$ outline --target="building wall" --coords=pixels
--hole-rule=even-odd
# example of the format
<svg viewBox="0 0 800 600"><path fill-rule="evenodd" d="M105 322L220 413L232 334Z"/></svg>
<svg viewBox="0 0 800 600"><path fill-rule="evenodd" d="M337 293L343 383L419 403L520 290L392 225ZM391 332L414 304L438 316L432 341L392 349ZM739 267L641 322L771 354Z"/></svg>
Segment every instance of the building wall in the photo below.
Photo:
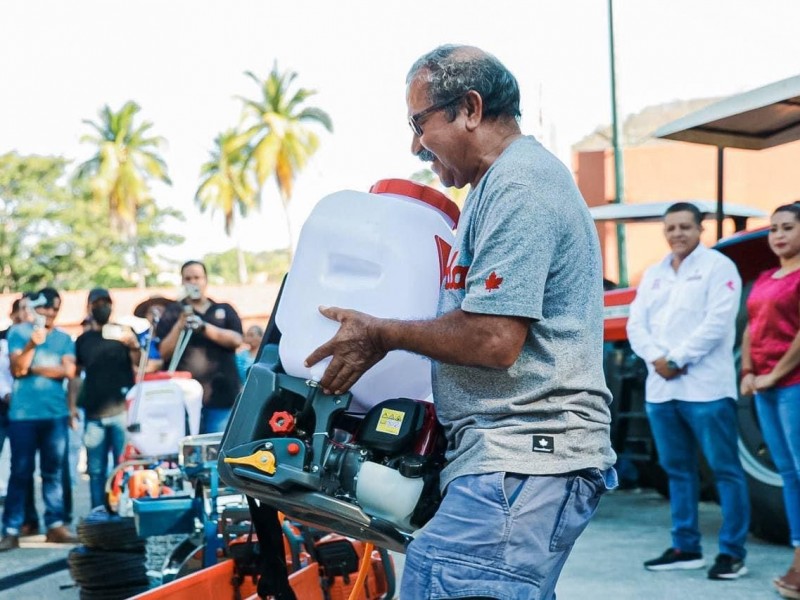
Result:
<svg viewBox="0 0 800 600"><path fill-rule="evenodd" d="M717 147L680 142L666 141L624 149L625 203L696 199L717 199ZM771 213L777 206L800 199L800 141L761 151L726 149L724 165L724 201L749 206ZM573 166L577 183L589 206L599 205L614 200L614 176L613 151L607 150L575 152ZM669 251L659 224L634 224L625 226L629 281L634 285L639 281L645 268L663 257ZM604 261L604 276L614 281L618 281L616 232L613 224L598 225ZM711 246L716 240L716 226L714 220L706 220L703 242ZM748 229L766 225L768 220L750 219ZM732 224L726 223L724 235L734 232Z"/></svg>

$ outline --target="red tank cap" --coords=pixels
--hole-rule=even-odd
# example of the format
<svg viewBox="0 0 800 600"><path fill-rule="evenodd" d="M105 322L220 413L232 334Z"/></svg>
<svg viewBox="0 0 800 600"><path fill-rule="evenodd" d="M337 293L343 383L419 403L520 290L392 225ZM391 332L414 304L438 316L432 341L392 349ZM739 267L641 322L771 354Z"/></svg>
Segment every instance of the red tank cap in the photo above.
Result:
<svg viewBox="0 0 800 600"><path fill-rule="evenodd" d="M191 379L192 377L191 373L187 371L176 371L172 372L166 371L158 371L156 372L144 374L143 381L152 381L176 379Z"/></svg>
<svg viewBox="0 0 800 600"><path fill-rule="evenodd" d="M383 179L372 185L369 191L375 194L386 194L403 196L421 201L435 208L449 220L453 229L457 225L460 214L458 206L443 193L429 186L414 181L403 179Z"/></svg>

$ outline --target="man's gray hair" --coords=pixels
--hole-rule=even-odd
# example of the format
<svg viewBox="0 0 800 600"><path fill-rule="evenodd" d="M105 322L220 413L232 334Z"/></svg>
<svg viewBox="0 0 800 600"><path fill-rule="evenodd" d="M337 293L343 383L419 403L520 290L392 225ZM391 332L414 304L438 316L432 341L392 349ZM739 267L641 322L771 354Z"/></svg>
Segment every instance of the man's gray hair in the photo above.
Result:
<svg viewBox="0 0 800 600"><path fill-rule="evenodd" d="M419 58L412 66L405 81L408 84L421 75L428 84L428 99L432 104L453 99L453 105L445 108L449 121L454 119L458 108L457 100L471 90L477 91L483 99L483 114L484 118L508 117L518 120L520 116L520 94L517 80L496 57L477 48L469 46L448 44L440 46Z"/></svg>

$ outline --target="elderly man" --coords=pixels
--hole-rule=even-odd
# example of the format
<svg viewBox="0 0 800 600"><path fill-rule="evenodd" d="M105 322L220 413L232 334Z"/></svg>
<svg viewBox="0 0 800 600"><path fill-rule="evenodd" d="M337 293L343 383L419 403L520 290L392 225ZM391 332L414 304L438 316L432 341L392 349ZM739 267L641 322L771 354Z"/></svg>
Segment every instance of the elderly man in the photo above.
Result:
<svg viewBox="0 0 800 600"><path fill-rule="evenodd" d="M427 322L381 319L343 308L321 308L322 314L341 323L336 335L307 358L308 365L333 356L320 382L324 390L344 392L389 351L400 349L433 358L434 399L448 440L447 463L440 477L444 498L436 514L409 545L400 596L410 600L427 597L528 599L552 599L558 577L573 545L597 507L601 495L616 483L609 437L609 394L602 371L602 284L599 246L593 222L567 168L531 137L520 134L519 88L515 77L494 57L474 47L443 46L421 57L408 72L406 101L412 133L412 152L431 166L445 186L470 187L440 295L438 317Z"/></svg>
<svg viewBox="0 0 800 600"><path fill-rule="evenodd" d="M700 244L702 214L692 203L680 202L669 207L664 218L664 233L671 251L664 259L646 270L631 307L627 330L632 349L649 365L646 386L646 408L661 464L668 475L672 518L672 546L660 556L644 563L645 568L655 571L704 568L698 517L698 447L702 450L714 475L720 499L723 521L719 536L719 554L707 574L710 579L736 579L747 572L744 562L749 519L748 488L737 450L736 381L733 351L736 318L741 294L741 280L735 265L727 257Z"/></svg>
<svg viewBox="0 0 800 600"><path fill-rule="evenodd" d="M62 479L67 449L69 410L64 382L75 375L75 349L70 336L55 327L54 322L61 305L61 298L56 290L48 287L40 290L38 297L43 301L35 308L36 318L35 323L21 323L10 330L8 343L12 373L15 379L12 394L13 401L9 411L9 436L12 451L11 474L3 516L4 537L0 543L0 552L17 548L24 519L26 497L35 466L35 455L39 452L45 510L46 541L61 543L74 543L78 539L65 527L64 491Z"/></svg>
<svg viewBox="0 0 800 600"><path fill-rule="evenodd" d="M157 327L156 335L160 340L159 351L166 361L177 352L182 352L177 368L188 371L203 386L203 404L201 426L201 433L224 432L234 401L241 387L239 375L236 367L235 352L242 342L242 325L239 315L230 304L217 302L207 297L206 291L208 279L205 265L198 261L188 261L181 268L181 274L186 293L185 298L168 306ZM189 340L183 348L177 346L180 339Z"/></svg>

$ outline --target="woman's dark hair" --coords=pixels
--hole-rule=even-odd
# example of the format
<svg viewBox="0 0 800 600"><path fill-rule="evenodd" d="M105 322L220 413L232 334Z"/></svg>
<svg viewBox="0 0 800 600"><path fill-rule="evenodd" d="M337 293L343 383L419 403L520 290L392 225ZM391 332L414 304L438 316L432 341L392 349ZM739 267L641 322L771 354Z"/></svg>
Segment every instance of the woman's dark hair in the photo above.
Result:
<svg viewBox="0 0 800 600"><path fill-rule="evenodd" d="M693 216L695 223L699 226L702 224L703 214L694 204L687 202L677 202L668 207L665 213L666 215L678 212L690 212Z"/></svg>
<svg viewBox="0 0 800 600"><path fill-rule="evenodd" d="M186 262L181 266L180 272L182 275L185 268L194 265L199 265L202 269L205 276L207 277L207 270L205 265L203 262L195 260L190 260Z"/></svg>
<svg viewBox="0 0 800 600"><path fill-rule="evenodd" d="M497 58L477 48L466 46L449 44L438 47L419 58L412 66L406 78L407 85L423 72L428 83L428 98L432 104L453 99L453 104L444 108L449 120L453 120L457 114L458 102L468 92L473 90L479 93L483 101L483 117L488 118L507 117L518 120L520 116L520 94L517 80Z"/></svg>
<svg viewBox="0 0 800 600"><path fill-rule="evenodd" d="M779 212L788 212L793 214L796 220L800 221L800 205L797 203L792 203L779 206L774 210L772 214L774 215Z"/></svg>

